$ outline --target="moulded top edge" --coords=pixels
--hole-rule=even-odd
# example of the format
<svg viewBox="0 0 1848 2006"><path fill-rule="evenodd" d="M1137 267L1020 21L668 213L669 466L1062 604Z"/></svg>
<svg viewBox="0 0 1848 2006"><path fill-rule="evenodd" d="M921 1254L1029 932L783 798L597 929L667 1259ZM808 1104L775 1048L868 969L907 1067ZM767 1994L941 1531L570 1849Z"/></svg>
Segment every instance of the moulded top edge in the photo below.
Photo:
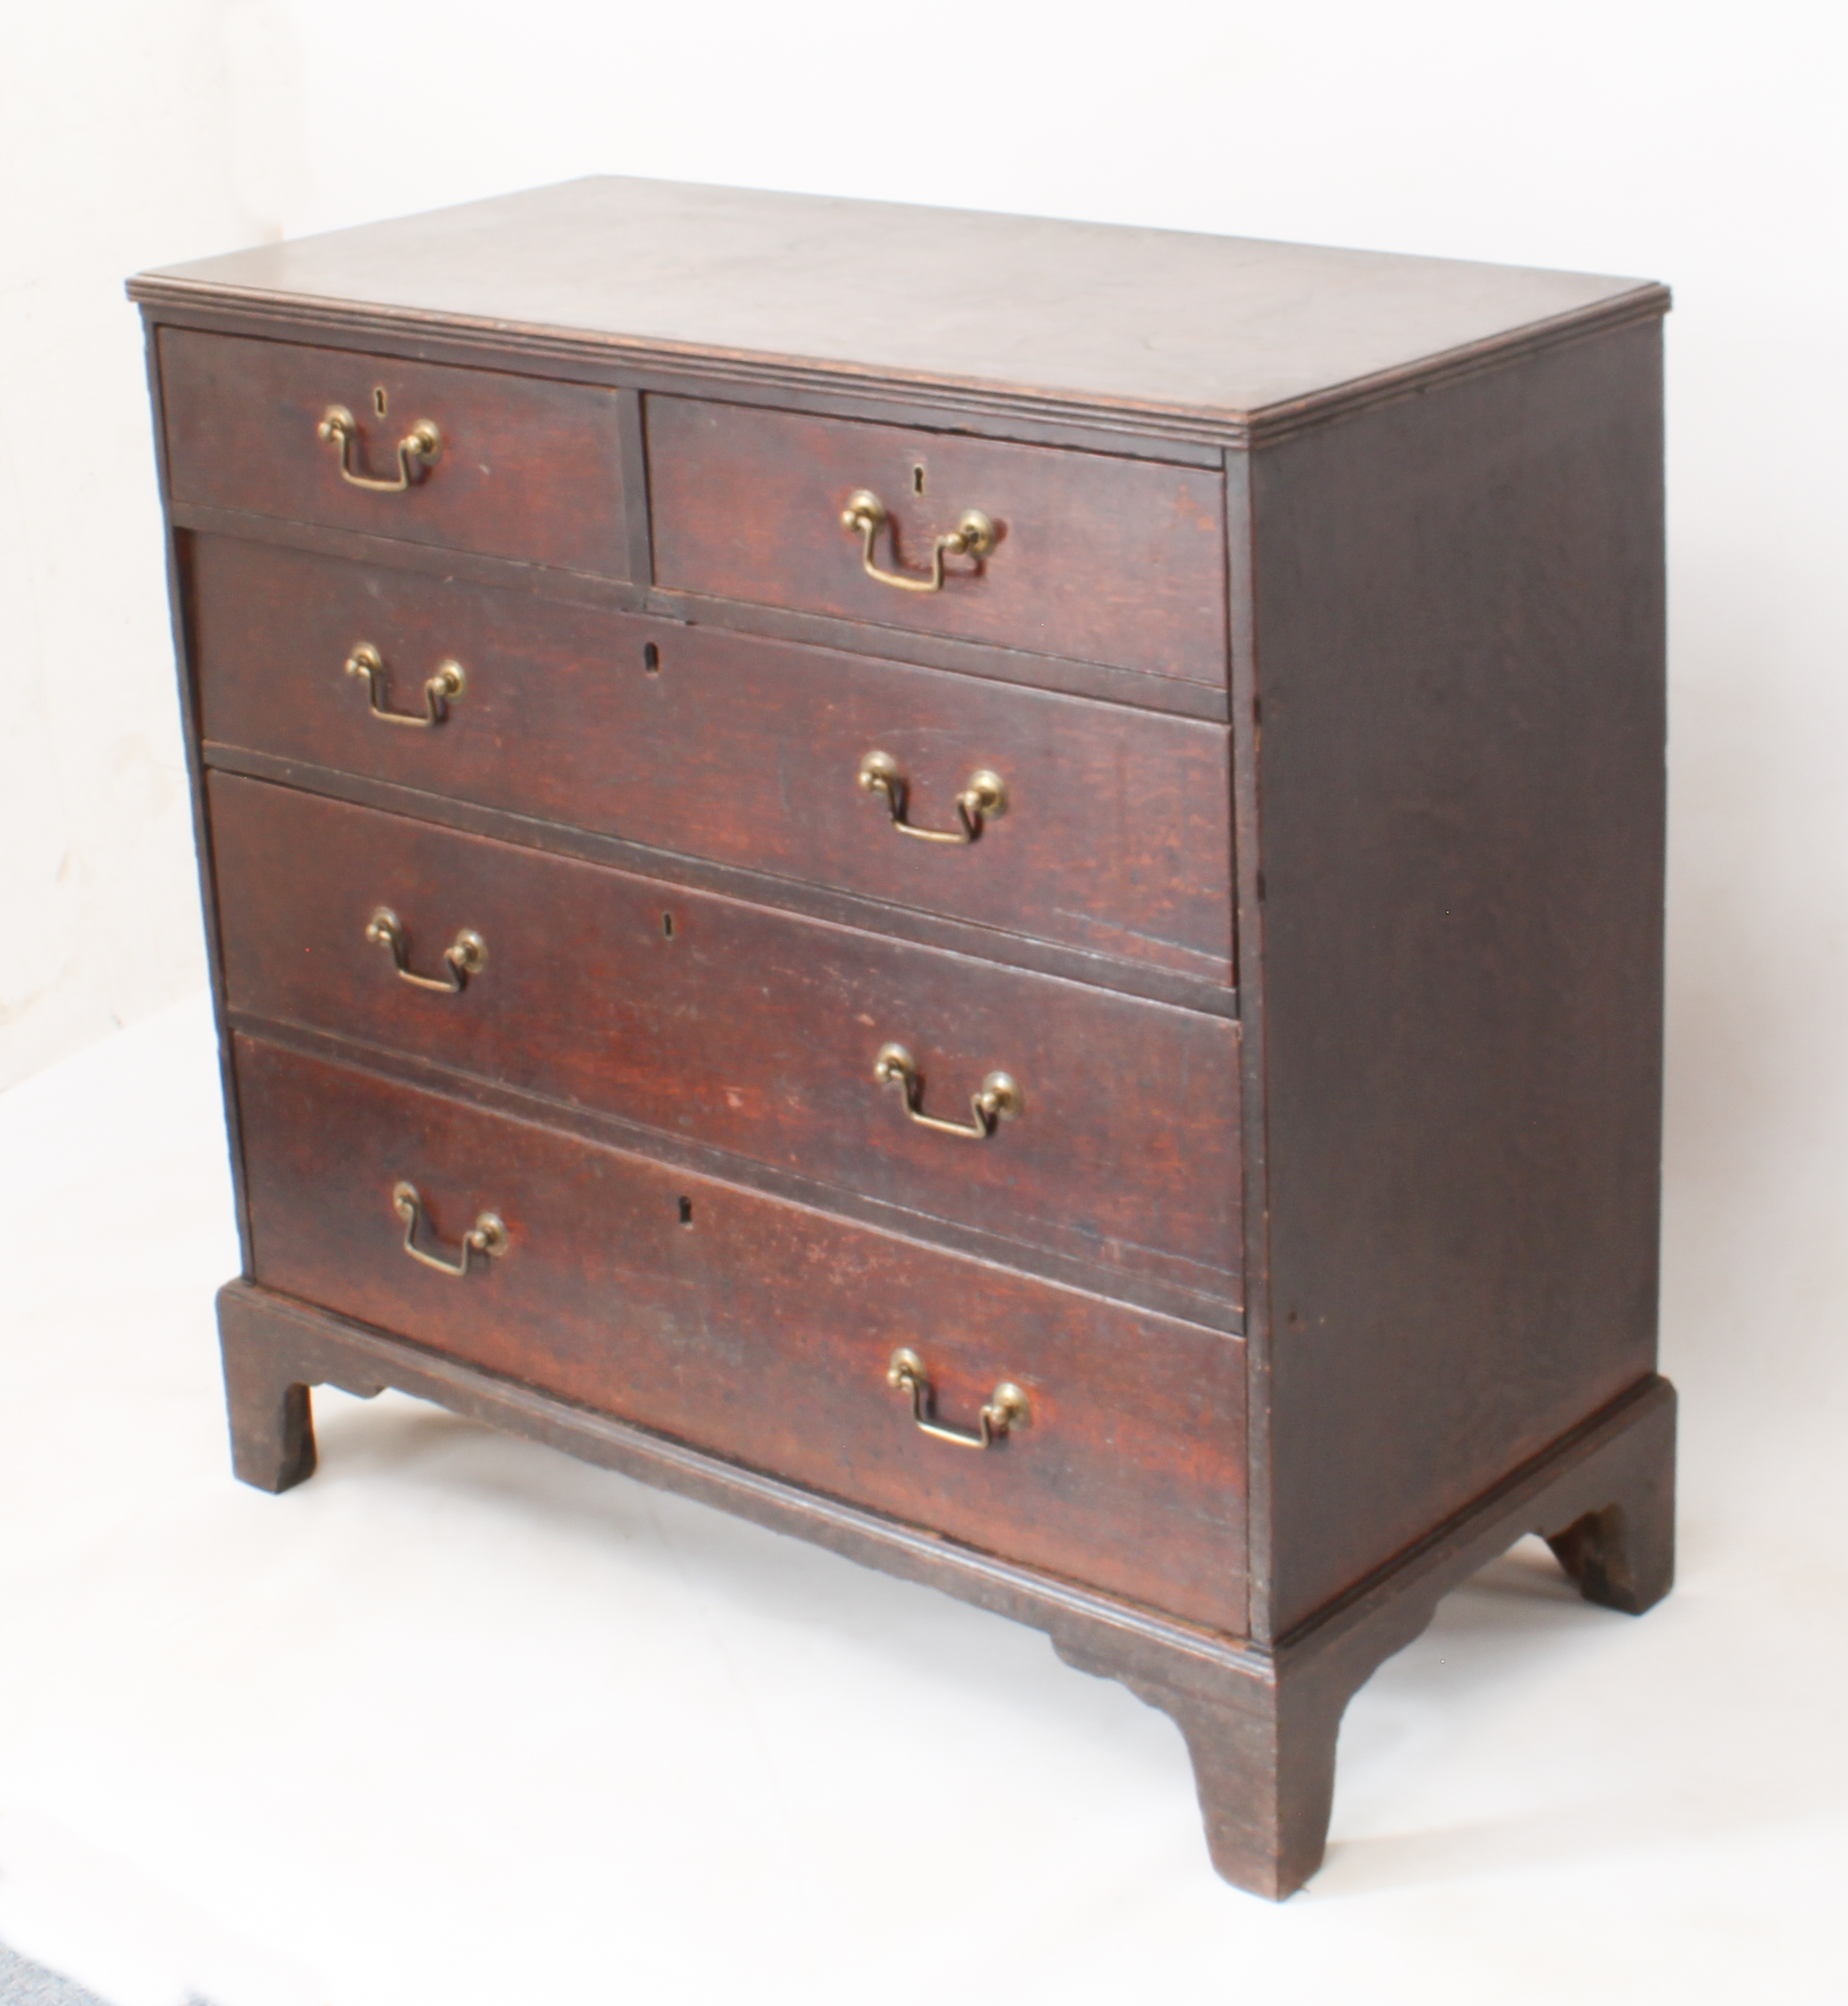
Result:
<svg viewBox="0 0 1848 2006"><path fill-rule="evenodd" d="M706 360L752 376L1029 403L1114 423L1168 421L1235 439L1288 428L1402 385L1668 310L1667 289L1644 281L1135 228L602 176L167 268L131 281L131 296L150 306L225 306L274 316L338 317L358 328L434 326L517 350L573 349L678 367Z"/></svg>

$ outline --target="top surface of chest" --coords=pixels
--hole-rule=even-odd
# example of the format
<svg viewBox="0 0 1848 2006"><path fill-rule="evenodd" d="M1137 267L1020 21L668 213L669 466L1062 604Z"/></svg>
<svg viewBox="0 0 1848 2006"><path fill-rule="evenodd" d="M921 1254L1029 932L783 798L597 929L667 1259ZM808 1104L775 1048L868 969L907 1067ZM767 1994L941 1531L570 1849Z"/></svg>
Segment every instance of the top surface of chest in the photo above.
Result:
<svg viewBox="0 0 1848 2006"><path fill-rule="evenodd" d="M1660 313L1664 289L1634 280L1147 229L601 176L167 269L135 282L136 297L172 306L209 299L268 314L382 328L438 324L494 344L609 351L660 367L717 356L774 380L808 377L874 389L1038 399L1073 417L1241 436L1591 326Z"/></svg>

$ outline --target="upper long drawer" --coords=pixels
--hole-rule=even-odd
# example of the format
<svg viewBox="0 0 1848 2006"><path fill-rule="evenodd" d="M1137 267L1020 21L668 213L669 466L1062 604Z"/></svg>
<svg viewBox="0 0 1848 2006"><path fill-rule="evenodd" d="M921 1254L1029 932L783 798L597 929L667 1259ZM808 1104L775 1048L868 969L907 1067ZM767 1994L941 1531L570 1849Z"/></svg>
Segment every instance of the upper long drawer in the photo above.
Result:
<svg viewBox="0 0 1848 2006"><path fill-rule="evenodd" d="M171 492L174 501L245 511L602 575L622 577L628 572L617 394L603 388L165 327L160 334L160 380Z"/></svg>
<svg viewBox="0 0 1848 2006"><path fill-rule="evenodd" d="M375 567L232 538L199 535L190 541L191 639L206 738L466 800L1223 983L1232 977L1229 771L1225 727L833 651L544 600L521 592ZM464 686L436 728L404 728L393 719L429 717L424 687L440 663L459 663ZM964 824L956 800L985 769L999 778L1001 812ZM979 838L962 845L908 838L893 825L894 794L909 826ZM890 762L892 794L881 796L861 779L873 755ZM345 671L359 646L375 650L380 667L370 683Z"/></svg>
<svg viewBox="0 0 1848 2006"><path fill-rule="evenodd" d="M1226 577L1222 477L1199 468L664 396L649 396L645 404L656 582L667 587L1222 686L1226 678ZM969 553L946 552L936 589L938 541L954 537L972 511L990 526Z"/></svg>

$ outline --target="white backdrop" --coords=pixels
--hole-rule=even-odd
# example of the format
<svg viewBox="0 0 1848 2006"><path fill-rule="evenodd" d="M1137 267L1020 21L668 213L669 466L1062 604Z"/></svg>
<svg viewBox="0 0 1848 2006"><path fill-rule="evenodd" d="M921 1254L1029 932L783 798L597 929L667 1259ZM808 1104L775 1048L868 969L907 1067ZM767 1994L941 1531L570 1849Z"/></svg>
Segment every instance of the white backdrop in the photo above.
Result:
<svg viewBox="0 0 1848 2006"><path fill-rule="evenodd" d="M395 0L0 0L0 1087L203 983L138 335L120 282L134 268L592 172L612 171L1231 232L1662 278L1676 287L1669 344L1672 776L1664 1328L1668 1367L1697 1392L1685 1416L1696 1545L1727 1490L1782 1487L1799 1513L1832 1493L1848 1387L1839 1342L1848 1319L1848 1080L1841 1021L1848 934L1848 500L1842 362L1848 346L1848 178L1839 89L1848 66L1848 11L1822 0L1557 0L1545 9L1441 0L1017 4L941 8L528 0L519 8Z"/></svg>

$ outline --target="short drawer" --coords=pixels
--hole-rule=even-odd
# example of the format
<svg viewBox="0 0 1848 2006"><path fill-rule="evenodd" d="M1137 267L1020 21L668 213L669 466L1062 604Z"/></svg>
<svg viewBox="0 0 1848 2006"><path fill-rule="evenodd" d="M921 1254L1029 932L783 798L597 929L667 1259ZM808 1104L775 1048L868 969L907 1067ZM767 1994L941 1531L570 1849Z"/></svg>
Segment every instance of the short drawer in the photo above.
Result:
<svg viewBox="0 0 1848 2006"><path fill-rule="evenodd" d="M225 982L233 1011L315 1027L628 1120L913 1212L1149 1280L1235 1301L1239 1260L1238 1026L1229 1020L840 927L220 772L209 786ZM978 1133L947 1133L910 1118L903 1078L881 1084L875 1064L888 1044L911 1053L917 1111ZM1019 1111L996 1115L986 1137L971 1098L998 1072L1017 1083ZM484 962L451 994L472 956L456 944L465 930L484 942ZM394 915L408 983L381 909Z"/></svg>
<svg viewBox="0 0 1848 2006"><path fill-rule="evenodd" d="M447 1354L1011 1559L1040 1566L1236 1635L1245 1624L1243 1346L1238 1340L1055 1287L355 1070L240 1036L233 1046L256 1280ZM979 1436L980 1412L1004 1384L1018 1389L1025 1412L985 1449L926 1437L887 1373L902 1348L920 1360L936 1423ZM484 1212L495 1215L479 1238L492 1254L465 1246Z"/></svg>
<svg viewBox="0 0 1848 2006"><path fill-rule="evenodd" d="M617 394L604 388L165 327L158 339L170 492L174 503L245 511L619 578L628 572ZM436 443L433 456L406 445L427 436ZM336 411L351 423L330 425Z"/></svg>
<svg viewBox="0 0 1848 2006"><path fill-rule="evenodd" d="M1016 444L673 397L645 399L655 581L666 587L1222 686L1226 681L1226 576L1222 478L1215 472L1088 452ZM934 546L974 509L992 525L993 545L983 556L945 557L940 590L917 590L934 576ZM864 534L842 521L855 496L876 496L884 517L872 540L872 561L914 589L866 575Z"/></svg>
<svg viewBox="0 0 1848 2006"><path fill-rule="evenodd" d="M892 663L599 610L214 535L188 538L191 645L206 740L342 770L1225 983L1233 979L1228 736L1224 727ZM886 797L861 784L868 757L881 753L895 766L906 824L939 834L967 831L957 798L985 768L1003 783L1002 813L982 814L975 843L940 843L899 833ZM460 664L464 687L432 727L426 683L447 661ZM370 680L346 668L361 646L380 664Z"/></svg>

